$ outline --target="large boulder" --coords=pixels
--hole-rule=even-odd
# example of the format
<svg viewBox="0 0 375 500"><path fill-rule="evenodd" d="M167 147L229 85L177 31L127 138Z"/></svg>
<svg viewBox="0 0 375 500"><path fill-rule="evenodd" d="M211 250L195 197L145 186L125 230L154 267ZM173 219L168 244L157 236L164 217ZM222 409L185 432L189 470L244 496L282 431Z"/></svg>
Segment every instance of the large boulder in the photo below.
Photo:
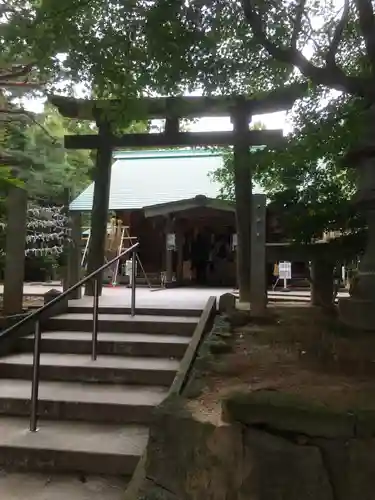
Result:
<svg viewBox="0 0 375 500"><path fill-rule="evenodd" d="M152 426L142 471L138 470L138 485L132 484L126 495L125 500L248 500L333 500L332 491L319 448L315 446L303 446L261 430L246 427L240 424L227 425L209 415L194 403L192 411L183 399L176 398L168 401L157 410L155 420Z"/></svg>

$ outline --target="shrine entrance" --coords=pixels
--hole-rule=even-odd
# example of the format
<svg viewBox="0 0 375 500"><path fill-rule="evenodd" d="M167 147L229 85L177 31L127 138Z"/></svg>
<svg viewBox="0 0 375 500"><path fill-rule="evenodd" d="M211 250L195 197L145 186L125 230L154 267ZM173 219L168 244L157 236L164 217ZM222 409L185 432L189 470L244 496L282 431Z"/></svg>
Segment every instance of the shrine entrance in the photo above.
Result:
<svg viewBox="0 0 375 500"><path fill-rule="evenodd" d="M275 148L283 146L282 130L250 130L249 125L254 114L268 113L287 109L306 92L306 85L299 85L284 86L278 91L255 96L186 97L129 99L125 102L92 100L80 100L57 96L50 97L50 102L55 105L63 116L95 121L99 131L98 135L74 135L65 137L65 147L69 149L97 149L97 155L94 176L95 183L92 210L91 240L88 255L87 271L92 272L100 267L104 261L105 245L112 158L113 152L116 148L132 148L204 146L233 146L234 158L235 200L235 217L238 242L237 251L237 277L241 301L250 302L253 288L253 299L258 296L263 296L264 281L251 283L251 275L259 277L258 270L259 266L264 276L265 263L257 262L255 272L251 272L252 204L252 183L251 146L261 146ZM113 117L122 110L126 114L128 123L138 120L165 119L165 131L158 134L127 134L120 136L114 135ZM180 119L221 116L230 115L234 130L223 132L180 132ZM257 230L253 235L253 245L262 240L262 232ZM86 294L93 295L92 287L86 287ZM265 251L259 253L258 258L265 259ZM70 278L74 280L74 272Z"/></svg>
<svg viewBox="0 0 375 500"><path fill-rule="evenodd" d="M214 286L235 287L237 282L236 275L236 247L235 209L234 204L217 200L200 197L202 201L196 200L191 200L166 204L162 207L156 206L145 209L145 217L154 223L157 228L165 219L169 219L169 241L162 251L165 257L161 260L166 272L167 284L175 285Z"/></svg>

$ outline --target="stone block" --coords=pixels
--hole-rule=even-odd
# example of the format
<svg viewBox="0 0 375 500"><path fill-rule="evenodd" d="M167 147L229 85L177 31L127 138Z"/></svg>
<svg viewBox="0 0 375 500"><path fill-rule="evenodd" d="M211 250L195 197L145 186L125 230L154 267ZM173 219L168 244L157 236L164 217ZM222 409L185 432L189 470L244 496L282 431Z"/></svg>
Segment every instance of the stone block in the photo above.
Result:
<svg viewBox="0 0 375 500"><path fill-rule="evenodd" d="M42 314L40 319L43 321L53 316L65 313L68 309L68 297L65 297L59 301L44 312ZM61 292L55 289L51 289L44 294L44 304L49 303L57 297L61 295Z"/></svg>
<svg viewBox="0 0 375 500"><path fill-rule="evenodd" d="M50 289L45 293L43 297L44 299L44 304L46 304L50 302L60 295L61 295L61 292L59 290L55 289Z"/></svg>
<svg viewBox="0 0 375 500"><path fill-rule="evenodd" d="M375 300L365 300L353 297L347 297L339 299L339 318L344 324L350 327L361 330L374 331L375 329Z"/></svg>
<svg viewBox="0 0 375 500"><path fill-rule="evenodd" d="M218 309L220 314L226 314L230 313L236 309L236 297L231 293L224 293L224 294L220 296L218 303Z"/></svg>
<svg viewBox="0 0 375 500"><path fill-rule="evenodd" d="M355 435L356 417L353 413L337 412L317 403L312 403L297 396L272 390L261 390L246 394L242 393L231 395L223 402L223 420L227 422L240 422L246 425L262 426L277 432L290 432L314 437L341 438L349 438Z"/></svg>
<svg viewBox="0 0 375 500"><path fill-rule="evenodd" d="M213 424L202 414L188 410L183 400L176 398L160 407L156 412L156 417L152 425L147 450L144 479L136 492L133 487L132 497L125 495L126 500L159 500L178 500L275 500L279 499L296 500L333 500L331 488L319 449L314 446L300 446L280 437L236 424L231 425Z"/></svg>
<svg viewBox="0 0 375 500"><path fill-rule="evenodd" d="M266 432L249 428L244 431L243 446L244 453L241 464L243 479L234 498L238 500L248 500L252 499L263 500L335 500L327 472L324 465L320 451L316 446L302 446Z"/></svg>
<svg viewBox="0 0 375 500"><path fill-rule="evenodd" d="M325 465L330 475L330 479L335 499L340 500L373 500L375 497L375 440L366 440L354 439L346 441L332 440L321 440L315 441L324 458Z"/></svg>

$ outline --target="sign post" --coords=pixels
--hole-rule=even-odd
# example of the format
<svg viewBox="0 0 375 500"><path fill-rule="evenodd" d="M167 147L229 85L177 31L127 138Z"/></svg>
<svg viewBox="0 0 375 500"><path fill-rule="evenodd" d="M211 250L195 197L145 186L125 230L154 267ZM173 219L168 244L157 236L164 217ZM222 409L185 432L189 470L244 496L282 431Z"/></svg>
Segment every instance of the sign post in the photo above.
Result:
<svg viewBox="0 0 375 500"><path fill-rule="evenodd" d="M291 269L291 262L285 261L283 261L279 263L279 279L282 279L284 284L283 288L285 292L287 289L287 280L289 280L292 278Z"/></svg>

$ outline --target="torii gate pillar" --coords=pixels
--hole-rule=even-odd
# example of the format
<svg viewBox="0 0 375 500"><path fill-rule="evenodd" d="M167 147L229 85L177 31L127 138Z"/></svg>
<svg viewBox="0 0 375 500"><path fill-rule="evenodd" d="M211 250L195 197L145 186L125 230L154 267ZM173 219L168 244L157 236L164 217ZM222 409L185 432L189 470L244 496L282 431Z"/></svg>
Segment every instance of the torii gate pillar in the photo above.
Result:
<svg viewBox="0 0 375 500"><path fill-rule="evenodd" d="M103 121L98 123L99 133L98 137L99 143L97 151L96 162L94 173L94 187L93 202L91 214L91 221L90 240L88 249L87 268L87 275L93 272L104 264L105 250L107 231L111 174L112 156L112 139L110 125ZM85 295L93 296L94 292L93 287L93 282L88 282L85 289ZM98 276L99 284L98 290L100 295L102 291L102 276Z"/></svg>

